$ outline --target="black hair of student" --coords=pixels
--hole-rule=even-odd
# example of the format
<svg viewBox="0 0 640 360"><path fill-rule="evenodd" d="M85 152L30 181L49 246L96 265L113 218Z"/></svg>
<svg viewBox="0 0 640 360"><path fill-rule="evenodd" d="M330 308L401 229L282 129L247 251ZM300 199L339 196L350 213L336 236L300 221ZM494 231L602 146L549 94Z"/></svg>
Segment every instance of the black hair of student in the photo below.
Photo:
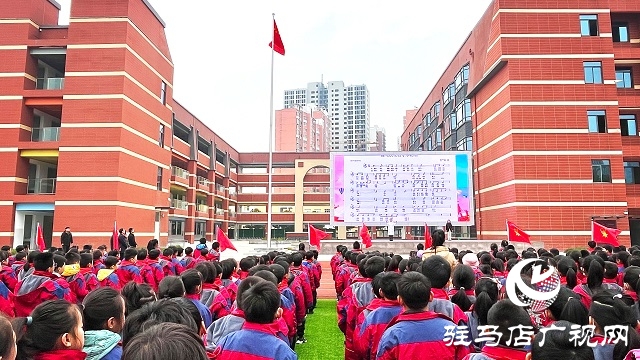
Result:
<svg viewBox="0 0 640 360"><path fill-rule="evenodd" d="M74 264L79 263L80 259L80 254L76 252L71 252L71 251L65 254L66 264Z"/></svg>
<svg viewBox="0 0 640 360"><path fill-rule="evenodd" d="M186 325L191 331L198 332L200 328L200 324L196 324L191 314L178 303L169 299L164 299L146 304L139 309L133 312L127 318L122 333L123 350L127 350L129 341L137 334L139 334L155 325L161 324L165 326L171 323ZM141 348L131 347L139 352ZM169 343L165 337L161 341ZM155 348L154 351L159 351Z"/></svg>
<svg viewBox="0 0 640 360"><path fill-rule="evenodd" d="M129 261L132 259L137 257L138 255L138 250L134 248L127 248L124 252L124 260Z"/></svg>
<svg viewBox="0 0 640 360"><path fill-rule="evenodd" d="M265 270L270 271L269 265L263 264L259 264L249 269L248 274L250 276L254 276L257 272Z"/></svg>
<svg viewBox="0 0 640 360"><path fill-rule="evenodd" d="M376 275L385 271L385 262L383 258L379 256L372 256L365 261L364 268L365 276L370 279L373 279Z"/></svg>
<svg viewBox="0 0 640 360"><path fill-rule="evenodd" d="M5 245L0 248L1 251L5 251L9 252L11 250L11 246L7 245Z"/></svg>
<svg viewBox="0 0 640 360"><path fill-rule="evenodd" d="M262 324L267 324L273 322L277 311L281 303L281 296L275 284L267 281L262 281L247 289L244 293L241 300L243 310L245 314L245 318L247 322Z"/></svg>
<svg viewBox="0 0 640 360"><path fill-rule="evenodd" d="M398 255L393 255L395 256L391 257L389 262L386 267L386 271L394 272L399 270L399 265L402 260L403 260L402 256ZM418 244L421 245L423 244Z"/></svg>
<svg viewBox="0 0 640 360"><path fill-rule="evenodd" d="M613 357L614 360L622 360L630 350L640 348L640 336L635 329L637 322L633 308L626 303L624 299L624 295L616 295L612 292L606 290L592 296L592 305L589 313L597 325L602 329L607 326L628 326L626 341L620 341L614 346Z"/></svg>
<svg viewBox="0 0 640 360"><path fill-rule="evenodd" d="M540 332L534 338L531 352L533 360L561 359L566 360L594 360L594 353L591 347L588 346L586 342L579 346L571 333L571 327L573 324L567 321L558 321L553 324L557 327L564 328L563 332L559 330ZM543 339L544 339L544 345L540 346Z"/></svg>
<svg viewBox="0 0 640 360"><path fill-rule="evenodd" d="M202 316L197 306L191 300L184 297L180 297L176 298L169 299L177 303L186 310L191 316L196 324L200 325L203 321Z"/></svg>
<svg viewBox="0 0 640 360"><path fill-rule="evenodd" d="M150 241L149 239L147 246L147 250L150 251L154 249L158 246L159 242L158 239L151 239Z"/></svg>
<svg viewBox="0 0 640 360"><path fill-rule="evenodd" d="M409 264L409 259L402 259L398 264L398 270L400 274L404 273L406 270Z"/></svg>
<svg viewBox="0 0 640 360"><path fill-rule="evenodd" d="M278 261L275 262L275 263L281 266L282 266L285 271L285 275L289 273L289 269L290 267L289 262L282 260Z"/></svg>
<svg viewBox="0 0 640 360"><path fill-rule="evenodd" d="M467 265L459 265L454 268L452 275L453 288L458 290L450 299L453 303L458 305L463 311L468 311L471 307L473 303L466 293L466 290L470 290L474 288L475 284L475 274L472 268Z"/></svg>
<svg viewBox="0 0 640 360"><path fill-rule="evenodd" d="M432 245L430 249L434 249L438 246L443 246L445 241L445 234L443 230L441 229L437 229L432 232L431 237L432 235Z"/></svg>
<svg viewBox="0 0 640 360"><path fill-rule="evenodd" d="M615 260L616 260L620 261L625 268L629 266L628 262L630 255L627 251L620 251L615 254Z"/></svg>
<svg viewBox="0 0 640 360"><path fill-rule="evenodd" d="M353 242L353 244L352 248L355 249L360 249L361 247L361 246L360 242L356 240L356 241Z"/></svg>
<svg viewBox="0 0 640 360"><path fill-rule="evenodd" d="M3 315L0 315L0 358L5 359L10 355L9 352L11 352L15 343L13 338L14 332L11 322L8 318Z"/></svg>
<svg viewBox="0 0 640 360"><path fill-rule="evenodd" d="M119 261L117 257L111 256L107 256L104 261L104 265L108 268L118 264L118 260Z"/></svg>
<svg viewBox="0 0 640 360"><path fill-rule="evenodd" d="M580 325L589 325L589 317L588 310L580 300L580 297L573 291L566 287L561 287L557 297L552 304L549 305L548 309L555 321L563 320Z"/></svg>
<svg viewBox="0 0 640 360"><path fill-rule="evenodd" d="M311 261L309 260L313 260L313 253L312 251L308 251L306 252L305 252L304 256L306 260Z"/></svg>
<svg viewBox="0 0 640 360"><path fill-rule="evenodd" d="M476 281L475 291L476 299L473 312L477 315L479 325L487 325L487 316L490 309L498 300L499 292L497 279L482 277Z"/></svg>
<svg viewBox="0 0 640 360"><path fill-rule="evenodd" d="M202 278L202 283L211 283L215 280L215 276L214 278L211 273L211 269L207 264L207 262L201 262L196 265L194 269L198 271L201 274Z"/></svg>
<svg viewBox="0 0 640 360"><path fill-rule="evenodd" d="M404 306L413 311L420 311L427 307L431 297L431 283L429 279L421 273L412 271L404 274L398 279L397 284L398 296L402 299Z"/></svg>
<svg viewBox="0 0 640 360"><path fill-rule="evenodd" d="M160 324L151 327L133 337L130 342L128 347L123 351L122 360L154 360L175 359L206 360L208 359L204 346L202 346L202 340L197 333L192 330L187 326L179 324Z"/></svg>
<svg viewBox="0 0 640 360"><path fill-rule="evenodd" d="M298 252L291 255L291 259L294 267L295 265L296 267L301 265L303 258L302 254Z"/></svg>
<svg viewBox="0 0 640 360"><path fill-rule="evenodd" d="M243 271L247 271L251 268L256 265L255 261L253 257L244 257L246 258L242 258L239 263L240 269Z"/></svg>
<svg viewBox="0 0 640 360"><path fill-rule="evenodd" d="M557 270L561 275L566 277L567 288L573 289L577 284L577 278L576 274L578 270L576 262L571 258L567 256L562 256L557 262Z"/></svg>
<svg viewBox="0 0 640 360"><path fill-rule="evenodd" d="M108 256L118 257L119 255L119 251L117 250L112 250L107 253Z"/></svg>
<svg viewBox="0 0 640 360"><path fill-rule="evenodd" d="M636 294L640 293L640 267L636 266L628 266L624 271L623 275L623 279L624 283L628 285Z"/></svg>
<svg viewBox="0 0 640 360"><path fill-rule="evenodd" d="M501 333L500 344L508 347L507 343L510 339L511 332L508 328L520 325L527 327L532 327L531 320L526 310L522 307L516 305L510 300L507 299L499 301L492 306L488 313L487 318L488 325L498 326L496 332Z"/></svg>
<svg viewBox="0 0 640 360"><path fill-rule="evenodd" d="M77 305L68 302L64 300L54 300L52 301L47 301L37 306L31 313L31 324L27 325L27 318L17 318L13 320L13 328L16 329L17 353L16 360L22 360L33 359L34 354L53 350L58 340L63 334L68 333L75 337L75 328L81 319L80 311Z"/></svg>
<svg viewBox="0 0 640 360"><path fill-rule="evenodd" d="M255 273L253 276L259 277L263 279L272 283L277 286L278 284L277 277L272 273L270 269L268 270L261 270Z"/></svg>
<svg viewBox="0 0 640 360"><path fill-rule="evenodd" d="M184 289L186 293L191 295L198 293L198 287L201 287L203 282L203 275L196 269L190 269L183 272L180 277L184 285Z"/></svg>
<svg viewBox="0 0 640 360"><path fill-rule="evenodd" d="M103 255L102 251L98 250L94 250L96 251L93 251L92 256L94 261L97 260L101 259Z"/></svg>
<svg viewBox="0 0 640 360"><path fill-rule="evenodd" d="M492 243L491 242L490 247L491 252L495 252L498 251L498 247L497 243Z"/></svg>
<svg viewBox="0 0 640 360"><path fill-rule="evenodd" d="M424 244L420 243L416 245L416 247L418 251L423 250L424 250Z"/></svg>
<svg viewBox="0 0 640 360"><path fill-rule="evenodd" d="M285 273L285 269L280 265L276 263L276 264L269 265L269 270L275 275L278 285L284 279Z"/></svg>
<svg viewBox="0 0 640 360"><path fill-rule="evenodd" d="M554 256L558 256L560 252L559 251L557 248L552 248L548 251Z"/></svg>
<svg viewBox="0 0 640 360"><path fill-rule="evenodd" d="M206 257L209 253L208 249L204 248L199 250L201 256Z"/></svg>
<svg viewBox="0 0 640 360"><path fill-rule="evenodd" d="M137 253L137 260L141 261L146 259L148 254L148 250L146 249L139 249Z"/></svg>
<svg viewBox="0 0 640 360"><path fill-rule="evenodd" d="M604 278L609 279L616 279L616 278L618 274L618 268L616 264L616 263L609 261L605 261L604 268Z"/></svg>
<svg viewBox="0 0 640 360"><path fill-rule="evenodd" d="M167 249L164 249L162 255L168 257L172 257L173 255L173 249L169 248L165 248Z"/></svg>
<svg viewBox="0 0 640 360"><path fill-rule="evenodd" d="M34 257L33 262L33 266L36 271L45 271L52 267L53 267L54 263L53 259L54 255L51 253L46 252L44 253L37 253ZM29 263L28 261L25 265L27 271L28 269L26 267ZM31 254L34 252L30 253Z"/></svg>
<svg viewBox="0 0 640 360"><path fill-rule="evenodd" d="M202 237L199 239L199 243L202 244L206 244L207 240L205 237Z"/></svg>
<svg viewBox="0 0 640 360"><path fill-rule="evenodd" d="M222 268L221 277L223 279L230 279L233 273L235 267L233 263L234 262L228 261L231 259L226 259L222 261L221 260L220 264Z"/></svg>
<svg viewBox="0 0 640 360"><path fill-rule="evenodd" d="M350 252L349 255L349 260L353 265L357 265L358 260L357 259L359 255L363 255L361 253L355 252Z"/></svg>
<svg viewBox="0 0 640 360"><path fill-rule="evenodd" d="M125 302L125 315L127 316L131 313L140 308L144 305L148 303L156 301L156 295L151 286L145 283L141 284L138 284L133 281L129 282L122 288L121 293L124 298Z"/></svg>
<svg viewBox="0 0 640 360"><path fill-rule="evenodd" d="M597 244L595 243L597 242L590 240L592 241L588 241L587 244L589 247L590 248L595 248Z"/></svg>
<svg viewBox="0 0 640 360"><path fill-rule="evenodd" d="M158 299L162 299L180 297L184 296L186 292L185 286L181 278L177 276L167 276L162 279L159 284L158 289Z"/></svg>
<svg viewBox="0 0 640 360"><path fill-rule="evenodd" d="M447 260L440 256L431 256L422 262L422 264L420 267L420 272L424 275L430 280L430 284L432 288L440 289L444 288L447 284L450 278L451 274L451 266Z"/></svg>
<svg viewBox="0 0 640 360"><path fill-rule="evenodd" d="M157 260L160 256L161 253L159 249L152 249L148 251L148 258L151 260Z"/></svg>
<svg viewBox="0 0 640 360"><path fill-rule="evenodd" d="M491 263L491 268L495 270L495 271L504 272L505 268L504 262L503 260L499 258L495 258Z"/></svg>
<svg viewBox="0 0 640 360"><path fill-rule="evenodd" d="M266 280L256 276L249 276L242 280L238 286L236 297L236 306L242 311L242 298L245 292L256 284L260 282L265 282Z"/></svg>
<svg viewBox="0 0 640 360"><path fill-rule="evenodd" d="M401 276L400 274L393 272L383 272L376 275L372 281L372 285L374 293L378 298L385 298L389 300L396 300L398 295L397 284ZM381 289L382 293L379 293Z"/></svg>
<svg viewBox="0 0 640 360"><path fill-rule="evenodd" d="M109 287L101 287L88 293L82 303L83 322L84 330L101 330L106 329L106 322L112 317L119 320L125 309L122 301L123 297L117 290Z"/></svg>
<svg viewBox="0 0 640 360"><path fill-rule="evenodd" d="M587 285L592 291L600 288L603 282L604 276L604 260L600 257L596 255L590 255L583 260L582 266L587 273Z"/></svg>
<svg viewBox="0 0 640 360"><path fill-rule="evenodd" d="M220 246L219 242L215 241L216 242L213 242L211 247L213 247L211 248L217 251L218 250Z"/></svg>
<svg viewBox="0 0 640 360"><path fill-rule="evenodd" d="M187 256L192 256L194 249L191 247L187 247L184 251Z"/></svg>
<svg viewBox="0 0 640 360"><path fill-rule="evenodd" d="M66 260L64 256L55 254L53 257L54 264L54 268L59 268L64 266L66 261Z"/></svg>
<svg viewBox="0 0 640 360"><path fill-rule="evenodd" d="M84 254L80 254L80 260L79 264L81 268L85 268L92 264L93 262L93 255L88 253L82 253Z"/></svg>

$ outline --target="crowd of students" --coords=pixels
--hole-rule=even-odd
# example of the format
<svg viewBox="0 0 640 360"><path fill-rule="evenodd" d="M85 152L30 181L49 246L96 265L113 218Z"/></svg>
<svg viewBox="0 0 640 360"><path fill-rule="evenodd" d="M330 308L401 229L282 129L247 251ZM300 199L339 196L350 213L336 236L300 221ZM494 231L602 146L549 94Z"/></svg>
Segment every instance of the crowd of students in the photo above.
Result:
<svg viewBox="0 0 640 360"><path fill-rule="evenodd" d="M305 343L305 321L307 314L313 313L322 270L317 260L318 251L305 251L302 243L299 251L291 254L272 252L261 257L249 256L237 262L233 259L220 260L219 244L214 242L209 249L204 238L195 248L170 247L160 250L156 239L149 241L146 249L126 248L121 259L119 250L108 251L104 245L93 251L89 245L82 249L72 248L66 253L54 248L44 252L30 251L19 245L12 256L10 247L0 249L0 311L5 316L0 316L0 359L5 360L47 360L64 358L68 360L225 359L236 359L244 356L254 359L297 359L294 349L296 344Z"/></svg>
<svg viewBox="0 0 640 360"><path fill-rule="evenodd" d="M330 263L336 291L338 324L345 337L345 360L400 359L545 360L549 359L578 360L624 360L640 359L640 337L637 332L640 315L638 300L640 289L640 247L616 247L589 242L588 249L563 253L555 249L527 249L520 253L506 241L478 253L444 247L445 235L442 230L435 230L432 235L433 247L426 249L421 245L407 258L375 252L365 254L357 241L351 250L339 245ZM542 270L553 271L549 279L556 279L560 287L558 296L547 301L534 301L519 290L517 302L512 302L506 294L505 285L508 274L522 259L536 259ZM553 288L553 280L532 283L533 267L529 265L517 276L535 291L543 292ZM618 326L615 334L605 332L611 326ZM488 332L478 332L478 326L491 330L492 338ZM523 308L519 303L531 304Z"/></svg>

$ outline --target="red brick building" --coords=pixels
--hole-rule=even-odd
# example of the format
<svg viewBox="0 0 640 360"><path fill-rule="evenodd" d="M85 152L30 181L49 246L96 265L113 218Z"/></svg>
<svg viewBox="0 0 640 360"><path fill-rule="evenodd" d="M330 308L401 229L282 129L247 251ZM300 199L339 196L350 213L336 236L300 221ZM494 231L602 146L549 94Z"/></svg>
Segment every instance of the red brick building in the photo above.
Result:
<svg viewBox="0 0 640 360"><path fill-rule="evenodd" d="M637 123L640 110L640 2L607 0L543 1L496 0L491 4L412 119L408 119L402 137L403 150L472 150L474 155L474 179L477 235L481 239L497 239L506 236L505 219L512 220L538 240L557 246L583 245L590 239L590 219L622 230L622 243L640 244L640 142Z"/></svg>
<svg viewBox="0 0 640 360"><path fill-rule="evenodd" d="M238 184L241 155L255 167L253 155L242 155L173 99L173 65L164 31L165 23L146 0L116 0L104 3L87 0L72 0L69 26L57 26L60 7L54 0L7 0L0 3L0 110L3 114L0 123L0 244L33 244L37 223L42 224L46 244L59 246L59 234L70 225L76 244L108 244L114 227L135 228L140 244L157 237L163 245L172 240L194 241L203 236L213 238L216 224L234 237L241 224L266 223L266 218L253 219L253 214L239 214L238 193L242 193L242 186ZM308 200L319 206L329 206L329 191L319 192ZM293 169L296 159L304 159L304 155L285 153L275 157L279 163L288 162ZM309 177L317 188L328 186L328 174ZM274 219L274 224L293 223L294 219ZM328 224L329 214L324 215L318 222ZM247 197L250 205L263 200ZM328 163L328 153L319 155ZM274 186L281 186L276 174Z"/></svg>

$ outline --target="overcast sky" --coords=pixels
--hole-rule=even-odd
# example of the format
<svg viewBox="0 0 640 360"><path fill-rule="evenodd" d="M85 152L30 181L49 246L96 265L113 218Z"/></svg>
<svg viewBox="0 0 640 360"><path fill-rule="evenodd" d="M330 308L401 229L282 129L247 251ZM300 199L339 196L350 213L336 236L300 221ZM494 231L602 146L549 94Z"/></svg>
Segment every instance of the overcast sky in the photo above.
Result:
<svg viewBox="0 0 640 360"><path fill-rule="evenodd" d="M270 49L267 45L272 36L272 13L276 13L276 19L286 50L286 56L275 56L274 105L276 110L283 107L284 89L306 87L306 82L340 80L348 84L366 84L370 92L371 124L385 127L387 135L387 150L397 150L397 138L402 134L402 118L406 110L421 104L468 34L489 5L490 0L419 1L343 0L307 1L283 0L221 1L217 0L149 0L167 25L165 29L175 69L174 82L174 98L185 106L239 151L268 151L270 71ZM61 24L68 21L69 0L58 0L68 12L61 16Z"/></svg>

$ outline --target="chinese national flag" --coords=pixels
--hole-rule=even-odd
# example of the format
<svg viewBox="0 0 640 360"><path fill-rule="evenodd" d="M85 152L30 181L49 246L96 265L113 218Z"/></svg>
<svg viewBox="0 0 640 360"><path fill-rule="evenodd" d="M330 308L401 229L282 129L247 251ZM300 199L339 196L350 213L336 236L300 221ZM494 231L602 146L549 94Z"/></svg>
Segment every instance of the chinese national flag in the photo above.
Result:
<svg viewBox="0 0 640 360"><path fill-rule="evenodd" d="M330 236L329 235L329 234L321 230L317 229L310 224L309 225L308 233L309 235L309 239L310 245L315 246L319 248L321 240L325 239Z"/></svg>
<svg viewBox="0 0 640 360"><path fill-rule="evenodd" d="M531 243L530 240L530 235L525 232L515 225L514 223L507 220L506 223L507 223L508 241L511 242Z"/></svg>
<svg viewBox="0 0 640 360"><path fill-rule="evenodd" d="M40 252L44 252L46 247L43 235L43 231L41 226L40 223L37 223L37 245Z"/></svg>
<svg viewBox="0 0 640 360"><path fill-rule="evenodd" d="M220 246L220 251L222 252L227 249L231 249L237 251L237 250L232 243L226 234L222 231L220 227L218 225L216 233L216 240L219 244Z"/></svg>
<svg viewBox="0 0 640 360"><path fill-rule="evenodd" d="M617 239L618 236L621 232L621 230L609 228L602 225L592 220L592 239L598 244L609 244L613 246L618 246L620 245Z"/></svg>
<svg viewBox="0 0 640 360"><path fill-rule="evenodd" d="M269 46L276 52L284 56L285 54L285 48L276 23L275 18L273 21L273 41L269 43Z"/></svg>
<svg viewBox="0 0 640 360"><path fill-rule="evenodd" d="M372 246L372 240L367 227L363 222L363 224L359 234L362 241L365 246L365 248L368 248Z"/></svg>
<svg viewBox="0 0 640 360"><path fill-rule="evenodd" d="M428 249L432 247L432 240L431 233L430 233L428 225L425 222L425 232L424 230L425 238L425 249Z"/></svg>
<svg viewBox="0 0 640 360"><path fill-rule="evenodd" d="M118 243L118 238L117 221L114 221L114 226L111 241L111 248L112 250L116 249L119 244Z"/></svg>

